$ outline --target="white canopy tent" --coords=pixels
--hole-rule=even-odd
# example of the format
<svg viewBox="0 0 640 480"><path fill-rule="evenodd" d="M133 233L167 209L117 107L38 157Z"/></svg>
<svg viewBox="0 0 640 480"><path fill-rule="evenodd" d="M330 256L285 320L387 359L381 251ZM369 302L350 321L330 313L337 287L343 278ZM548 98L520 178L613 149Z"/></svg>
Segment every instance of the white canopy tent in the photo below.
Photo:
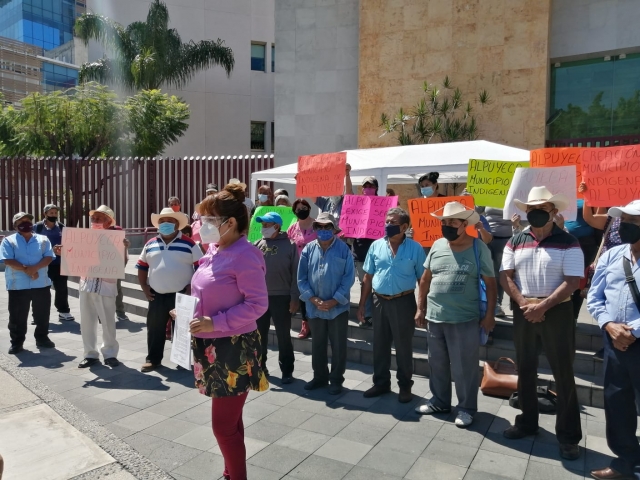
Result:
<svg viewBox="0 0 640 480"><path fill-rule="evenodd" d="M529 161L530 151L481 140L475 141L419 145L351 150L347 150L347 161L351 166L351 177L354 185L359 185L365 176L375 176L379 184L379 191L384 193L389 183L415 183L421 175L434 171L440 173L439 182L446 183L466 183L469 159L517 161ZM297 172L297 162L267 170L251 173L251 199L255 196L258 180L288 184L295 184L295 176Z"/></svg>

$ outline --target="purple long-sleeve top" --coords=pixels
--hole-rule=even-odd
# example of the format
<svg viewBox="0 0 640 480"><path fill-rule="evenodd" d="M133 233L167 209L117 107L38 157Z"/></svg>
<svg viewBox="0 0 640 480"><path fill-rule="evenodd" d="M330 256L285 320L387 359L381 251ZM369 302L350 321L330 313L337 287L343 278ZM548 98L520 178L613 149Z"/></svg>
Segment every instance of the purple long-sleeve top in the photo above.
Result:
<svg viewBox="0 0 640 480"><path fill-rule="evenodd" d="M199 333L193 336L201 338L218 338L234 336L254 331L257 327L256 320L265 313L268 307L268 296L265 278L266 268L262 252L256 248L244 236L226 248L220 251L217 244L211 244L206 254L200 261L199 266L192 278L191 287L191 295L199 299L196 309L196 316L208 316L213 319L214 332Z"/></svg>

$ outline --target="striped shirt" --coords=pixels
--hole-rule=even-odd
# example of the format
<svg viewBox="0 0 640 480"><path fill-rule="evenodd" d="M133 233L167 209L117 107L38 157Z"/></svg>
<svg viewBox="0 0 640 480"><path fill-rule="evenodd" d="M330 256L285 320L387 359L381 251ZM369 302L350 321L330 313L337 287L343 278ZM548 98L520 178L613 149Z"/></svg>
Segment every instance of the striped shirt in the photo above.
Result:
<svg viewBox="0 0 640 480"><path fill-rule="evenodd" d="M166 244L160 235L153 238L147 242L136 264L136 269L148 271L148 283L153 290L162 294L180 292L188 285L190 285L194 270L203 254L199 246L190 238L179 233L172 241Z"/></svg>
<svg viewBox="0 0 640 480"><path fill-rule="evenodd" d="M539 242L535 237L530 228L514 235L508 242L504 249L501 271L510 270L515 270L515 283L524 297L549 297L563 282L565 276L578 277L584 277L584 257L577 239L554 224L551 234Z"/></svg>

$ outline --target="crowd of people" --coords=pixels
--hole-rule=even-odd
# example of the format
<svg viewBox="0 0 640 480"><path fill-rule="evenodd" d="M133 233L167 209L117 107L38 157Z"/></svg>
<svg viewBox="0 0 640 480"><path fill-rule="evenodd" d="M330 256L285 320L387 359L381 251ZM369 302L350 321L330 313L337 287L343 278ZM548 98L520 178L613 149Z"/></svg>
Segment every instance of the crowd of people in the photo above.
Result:
<svg viewBox="0 0 640 480"><path fill-rule="evenodd" d="M469 428L478 410L480 344L505 314L503 299L506 293L512 313L521 413L503 435L512 440L538 433L537 367L539 354L544 349L555 379L557 394L556 432L561 457L572 461L580 457L581 421L573 368L577 319L583 300L603 331L604 390L608 445L618 457L609 467L591 472L596 479L640 478L640 445L636 436L636 397L640 382L636 361L640 360L640 294L635 280L640 280L640 199L624 207L597 210L579 201L577 220L568 222L559 214L569 206L568 197L534 185L527 199L513 201L522 214L505 221L502 209L478 206L474 210L452 200L432 215L441 222L442 237L428 249L413 241L409 213L397 206L386 213L383 239L346 239L339 226L344 195L291 200L287 191L260 186L255 205L246 194L246 185L234 178L223 188L208 183L205 197L189 218L177 197L170 197L166 207L149 219L159 233L146 243L136 263L139 284L148 301L147 326L148 354L141 370L146 373L161 367L166 339L171 339L177 292L199 299L191 326L194 382L201 393L212 398L212 428L225 461L225 479L246 479L246 466L242 412L249 390L268 390L270 373L266 365L270 324L274 323L282 385L294 382L295 356L290 332L293 315L300 311L303 320L299 338L311 337L313 378L303 386L307 391L326 387L332 396L342 393L347 355L347 337L352 288L357 277L362 288L356 316L362 328L373 328L373 386L362 393L367 399L391 392L391 348L394 344L397 363L398 402L412 402L414 328L427 328L431 397L415 408L417 414L432 415L456 411L455 426ZM22 352L30 308L34 319L36 345L40 348L54 348L48 332L52 285L55 292L55 306L61 321L73 321L67 298L67 278L60 273L63 224L58 221L59 207L50 203L37 224L32 214L21 212L12 217L15 233L2 239L0 258L6 264L5 281L9 296L10 355ZM87 368L101 361L113 369L119 365L116 320L125 314L118 306L119 281L105 278L80 278L80 325L85 354L77 367ZM91 229L119 229L113 210L105 205L89 212ZM417 187L421 197L443 196L436 171L420 177ZM297 220L287 228L278 212L254 214L259 206L289 207ZM361 195L378 195L378 180L367 176L361 183ZM249 243L247 235L251 218L261 225L261 239ZM355 193L347 164L344 193ZM102 326L102 346L97 345L97 324ZM452 405L452 380L456 390L457 405ZM129 242L124 239L125 265ZM320 210L312 216L312 203ZM326 346L331 346L330 366Z"/></svg>

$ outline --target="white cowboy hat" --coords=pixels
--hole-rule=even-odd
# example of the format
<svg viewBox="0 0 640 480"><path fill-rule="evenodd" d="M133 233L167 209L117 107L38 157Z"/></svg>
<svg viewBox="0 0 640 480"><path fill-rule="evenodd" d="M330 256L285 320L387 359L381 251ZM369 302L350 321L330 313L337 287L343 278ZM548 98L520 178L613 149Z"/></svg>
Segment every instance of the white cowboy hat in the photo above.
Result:
<svg viewBox="0 0 640 480"><path fill-rule="evenodd" d="M530 191L526 202L514 198L514 203L517 208L525 212L528 206L540 205L546 203L553 203L555 207L559 211L563 211L569 206L570 202L568 198L563 194L558 194L554 195L544 186L537 187L533 187Z"/></svg>
<svg viewBox="0 0 640 480"><path fill-rule="evenodd" d="M159 219L168 217L171 218L176 219L179 223L177 230L181 230L185 228L188 224L188 219L185 213L179 212L175 212L170 208L163 208L159 214L151 214L151 222L153 226L157 228L159 224Z"/></svg>
<svg viewBox="0 0 640 480"><path fill-rule="evenodd" d="M116 223L115 214L113 210L107 206L106 205L102 205L97 208L97 209L89 211L89 216L90 216L97 212L102 213L106 215L110 218L112 219L114 225Z"/></svg>
<svg viewBox="0 0 640 480"><path fill-rule="evenodd" d="M431 213L431 215L441 220L448 219L459 219L468 221L469 225L476 225L480 220L479 214L472 209L467 208L466 206L456 201L446 203L444 207L441 209ZM441 216L436 213L441 211L442 212Z"/></svg>

